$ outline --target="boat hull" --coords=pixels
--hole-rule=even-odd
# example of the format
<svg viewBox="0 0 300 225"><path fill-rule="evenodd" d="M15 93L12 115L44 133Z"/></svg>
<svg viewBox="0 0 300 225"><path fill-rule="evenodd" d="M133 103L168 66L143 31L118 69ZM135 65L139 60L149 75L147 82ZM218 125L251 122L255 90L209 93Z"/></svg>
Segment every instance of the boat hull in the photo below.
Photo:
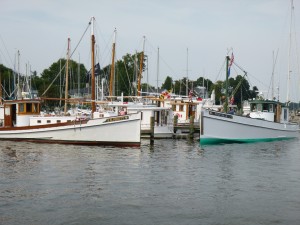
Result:
<svg viewBox="0 0 300 225"><path fill-rule="evenodd" d="M95 119L90 120L85 123L76 123L63 126L59 126L43 127L39 128L37 127L25 129L6 129L0 130L0 140L6 140L21 141L45 143L75 144L80 145L101 145L124 146L140 146L140 123L139 114L129 116Z"/></svg>
<svg viewBox="0 0 300 225"><path fill-rule="evenodd" d="M299 127L297 124L289 124L277 123L259 119L255 119L241 116L231 115L207 110L203 110L201 115L200 134L200 144L202 145L206 144L229 143L245 143L258 142L269 141L282 140L294 138L298 137L298 133Z"/></svg>

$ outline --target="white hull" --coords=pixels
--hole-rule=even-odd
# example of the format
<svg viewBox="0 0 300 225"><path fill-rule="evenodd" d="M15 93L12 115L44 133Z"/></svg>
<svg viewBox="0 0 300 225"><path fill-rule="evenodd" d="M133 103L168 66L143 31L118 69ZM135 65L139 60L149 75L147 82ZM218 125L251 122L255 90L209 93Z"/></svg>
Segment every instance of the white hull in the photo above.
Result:
<svg viewBox="0 0 300 225"><path fill-rule="evenodd" d="M154 138L160 139L161 138L172 138L174 133L173 130L173 126L163 125L165 126L155 126L154 129Z"/></svg>
<svg viewBox="0 0 300 225"><path fill-rule="evenodd" d="M299 127L297 124L290 124L278 123L259 119L255 119L241 116L231 115L207 110L203 110L202 112L200 128L200 143L205 144L225 142L247 142L266 141L286 139L298 137L298 133Z"/></svg>
<svg viewBox="0 0 300 225"><path fill-rule="evenodd" d="M140 112L141 114L141 129L142 137L145 138L149 138L150 136L149 135L151 127L151 118L153 117L155 121L154 124L154 138L160 139L165 138L172 138L174 133L173 128L173 113L171 109L167 107L158 107L155 105L145 105L137 103L129 103L123 104L123 102L116 102L109 105L112 106L122 108L126 107L126 110L130 113L136 113Z"/></svg>
<svg viewBox="0 0 300 225"><path fill-rule="evenodd" d="M93 145L109 145L136 146L140 145L140 124L139 113L125 116L96 119L92 119L84 123L75 124L69 125L39 128L36 127L23 129L0 129L0 139L19 141L41 142L52 143L78 144Z"/></svg>
<svg viewBox="0 0 300 225"><path fill-rule="evenodd" d="M173 138L173 134L174 134L173 130L170 129L170 126L166 125L162 125L164 126L154 126L154 138L157 139L168 139ZM143 125L141 129L142 134L141 138L150 138L149 132L150 134L150 130L149 126L143 128Z"/></svg>

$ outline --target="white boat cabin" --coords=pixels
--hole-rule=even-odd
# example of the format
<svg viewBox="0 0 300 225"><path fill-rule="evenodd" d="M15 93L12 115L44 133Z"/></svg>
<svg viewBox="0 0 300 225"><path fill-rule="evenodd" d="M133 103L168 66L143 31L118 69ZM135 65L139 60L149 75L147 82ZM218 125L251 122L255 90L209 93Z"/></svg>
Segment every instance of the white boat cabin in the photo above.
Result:
<svg viewBox="0 0 300 225"><path fill-rule="evenodd" d="M262 119L264 120L281 123L288 123L289 121L289 108L285 106L281 103L276 101L266 100L251 100L253 101L249 101L250 107L250 111L249 116L252 118Z"/></svg>
<svg viewBox="0 0 300 225"><path fill-rule="evenodd" d="M30 122L30 117L41 114L40 113L40 100L13 100L9 101L9 100L4 102L3 111L3 120L4 118L3 126L6 127L14 127L29 126Z"/></svg>
<svg viewBox="0 0 300 225"><path fill-rule="evenodd" d="M150 129L150 118L154 116L155 126L173 126L173 114L172 110L168 107L162 107L154 105L149 105L141 103L126 102L111 102L108 106L112 107L114 111L118 113L118 115L123 115L140 112L141 118L141 126L142 130L145 129Z"/></svg>
<svg viewBox="0 0 300 225"><path fill-rule="evenodd" d="M2 123L2 127L10 128L11 127L18 127L33 126L54 124L75 121L77 117L73 116L59 117L48 115L40 116L41 105L41 100L37 99L29 99L31 100L25 99L27 100L17 100L5 101L0 111L0 118Z"/></svg>
<svg viewBox="0 0 300 225"><path fill-rule="evenodd" d="M178 123L189 123L190 117L194 115L194 121L196 122L199 118L200 113L201 109L202 100L198 99L178 98L172 99L174 98L170 99L152 99L152 101L160 107L166 108L170 108L172 110L173 114L173 115L178 117Z"/></svg>

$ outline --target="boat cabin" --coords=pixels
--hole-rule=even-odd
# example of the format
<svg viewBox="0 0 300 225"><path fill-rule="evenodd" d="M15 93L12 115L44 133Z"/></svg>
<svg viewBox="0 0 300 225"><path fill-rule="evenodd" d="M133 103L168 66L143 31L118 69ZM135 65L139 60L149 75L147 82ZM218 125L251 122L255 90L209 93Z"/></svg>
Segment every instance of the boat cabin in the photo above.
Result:
<svg viewBox="0 0 300 225"><path fill-rule="evenodd" d="M40 103L41 101L37 99L38 100L19 100L5 101L3 106L3 110L1 113L3 116L3 126L6 127L14 127L29 126L30 122L30 117L34 116L35 115L40 115Z"/></svg>
<svg viewBox="0 0 300 225"><path fill-rule="evenodd" d="M289 117L289 109L281 103L276 101L268 100L251 100L253 101L249 101L250 107L250 112L249 116L252 118L262 119L264 120L281 123L288 123Z"/></svg>
<svg viewBox="0 0 300 225"><path fill-rule="evenodd" d="M191 116L193 116L196 122L198 120L200 113L202 104L202 101L193 101L178 99L176 99L171 101L170 100L169 104L171 107L175 116L176 114L178 117L178 123L188 123Z"/></svg>
<svg viewBox="0 0 300 225"><path fill-rule="evenodd" d="M44 125L48 125L62 123L66 123L71 122L76 120L76 116L66 116L60 117L62 116L45 115L41 115L40 108L41 100L37 99L28 99L24 100L19 100L5 101L0 110L0 120L2 127L8 128L17 127L35 126Z"/></svg>

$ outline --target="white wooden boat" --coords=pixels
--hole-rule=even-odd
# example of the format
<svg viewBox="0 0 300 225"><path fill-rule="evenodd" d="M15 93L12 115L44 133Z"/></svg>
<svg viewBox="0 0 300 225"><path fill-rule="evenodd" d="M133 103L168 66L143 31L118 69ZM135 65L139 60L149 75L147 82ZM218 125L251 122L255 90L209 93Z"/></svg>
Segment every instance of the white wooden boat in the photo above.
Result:
<svg viewBox="0 0 300 225"><path fill-rule="evenodd" d="M245 107L249 113L245 116L234 115L234 111L228 112L228 79L230 68L234 58L232 53L231 59L226 55L226 100L224 106L224 112L215 111L210 109L202 109L200 123L200 144L204 145L205 144L224 143L231 142L241 142L241 143L266 141L281 140L295 138L299 136L299 125L294 123L289 122L289 107L277 101L266 100L261 97L255 100L249 100Z"/></svg>
<svg viewBox="0 0 300 225"><path fill-rule="evenodd" d="M54 143L88 145L101 145L124 146L140 146L140 120L140 116L138 113L121 116L116 116L100 118L87 119L83 120L74 116L39 116L40 102L39 100L30 99L24 100L5 101L2 110L4 117L4 122L2 127L0 127L0 140L25 141L31 142Z"/></svg>
<svg viewBox="0 0 300 225"><path fill-rule="evenodd" d="M203 109L202 111L200 125L200 144L203 145L208 144L225 143L236 142L240 143L255 142L281 140L295 138L299 136L298 129L299 131L299 125L294 123L289 123L289 109L280 103L275 101L265 100L255 100L249 101L250 107L250 113L246 116L241 116L215 111L208 109Z"/></svg>
<svg viewBox="0 0 300 225"><path fill-rule="evenodd" d="M140 146L141 126L141 121L139 113L118 116L102 117L103 113L96 112L95 95L95 89L94 52L95 39L92 29L92 80L92 96L91 101L92 109L91 113L92 117L83 120L75 116L61 116L57 117L45 116L40 116L41 103L41 99L24 99L19 97L14 100L4 101L0 111L0 119L2 119L2 127L0 127L0 139L5 140L35 142L73 144L86 145L102 145L125 146ZM67 81L66 83L65 112L67 112L66 108L67 104ZM93 23L94 18L90 21Z"/></svg>

